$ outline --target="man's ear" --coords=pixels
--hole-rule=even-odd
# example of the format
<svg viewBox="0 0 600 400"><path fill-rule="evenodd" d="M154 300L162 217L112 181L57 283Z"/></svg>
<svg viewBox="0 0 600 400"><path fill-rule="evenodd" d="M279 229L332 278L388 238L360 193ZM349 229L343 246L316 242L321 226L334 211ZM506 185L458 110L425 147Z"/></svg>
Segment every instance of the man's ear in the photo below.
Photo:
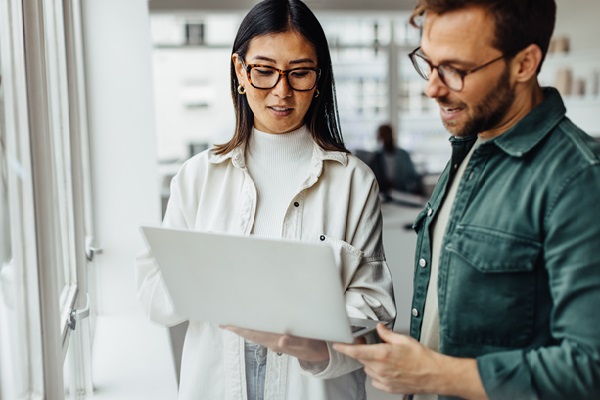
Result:
<svg viewBox="0 0 600 400"><path fill-rule="evenodd" d="M534 44L531 44L517 53L513 58L511 63L512 65L513 78L518 82L526 82L536 77L538 69L542 60L542 52L538 45Z"/></svg>

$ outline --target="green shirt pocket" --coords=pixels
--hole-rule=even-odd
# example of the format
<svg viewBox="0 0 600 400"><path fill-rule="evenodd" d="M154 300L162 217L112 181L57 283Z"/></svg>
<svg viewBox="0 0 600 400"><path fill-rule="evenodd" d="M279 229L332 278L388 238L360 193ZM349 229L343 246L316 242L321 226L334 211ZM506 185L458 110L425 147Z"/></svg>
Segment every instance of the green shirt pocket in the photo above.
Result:
<svg viewBox="0 0 600 400"><path fill-rule="evenodd" d="M483 347L510 349L525 347L533 340L535 322L536 278L536 265L541 253L541 245L538 241L486 227L459 225L446 242L444 247L446 254L442 255L442 263L446 260L447 268L440 264L440 333L451 343L471 345L474 352L480 352Z"/></svg>

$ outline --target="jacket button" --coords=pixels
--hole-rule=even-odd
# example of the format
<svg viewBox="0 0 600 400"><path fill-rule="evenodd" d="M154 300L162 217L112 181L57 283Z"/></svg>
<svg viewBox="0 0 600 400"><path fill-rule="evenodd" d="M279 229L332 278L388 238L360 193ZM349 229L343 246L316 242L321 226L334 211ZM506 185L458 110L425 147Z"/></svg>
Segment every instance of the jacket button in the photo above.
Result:
<svg viewBox="0 0 600 400"><path fill-rule="evenodd" d="M427 216L431 216L433 214L433 210L430 208L429 207L427 214Z"/></svg>
<svg viewBox="0 0 600 400"><path fill-rule="evenodd" d="M414 317L418 317L419 315L419 311L415 308L413 308L411 312Z"/></svg>
<svg viewBox="0 0 600 400"><path fill-rule="evenodd" d="M420 267L425 268L427 265L427 261L423 258L422 257L419 261L419 263Z"/></svg>
<svg viewBox="0 0 600 400"><path fill-rule="evenodd" d="M294 206L297 207L299 207L300 203L299 205L299 202L294 202Z"/></svg>
<svg viewBox="0 0 600 400"><path fill-rule="evenodd" d="M321 241L325 241L325 236L323 235L321 235L320 238Z"/></svg>

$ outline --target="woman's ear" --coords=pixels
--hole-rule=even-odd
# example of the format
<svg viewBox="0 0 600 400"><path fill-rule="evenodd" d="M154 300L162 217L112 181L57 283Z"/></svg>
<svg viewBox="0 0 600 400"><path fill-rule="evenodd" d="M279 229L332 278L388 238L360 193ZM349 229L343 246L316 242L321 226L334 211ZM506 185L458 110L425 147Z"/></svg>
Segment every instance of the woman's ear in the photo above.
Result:
<svg viewBox="0 0 600 400"><path fill-rule="evenodd" d="M531 44L519 52L514 56L512 61L513 77L518 82L526 82L536 77L540 65L542 61L542 52L538 45L534 44Z"/></svg>
<svg viewBox="0 0 600 400"><path fill-rule="evenodd" d="M232 62L233 62L237 77L239 83L242 84L245 82L243 78L245 75L245 71L240 57L237 53L233 53L235 54L232 54Z"/></svg>

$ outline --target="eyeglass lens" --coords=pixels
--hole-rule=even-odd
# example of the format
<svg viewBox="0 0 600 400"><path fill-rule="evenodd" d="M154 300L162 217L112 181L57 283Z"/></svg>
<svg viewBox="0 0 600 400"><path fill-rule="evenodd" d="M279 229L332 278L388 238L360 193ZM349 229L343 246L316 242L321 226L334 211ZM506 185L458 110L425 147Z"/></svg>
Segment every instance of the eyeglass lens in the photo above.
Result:
<svg viewBox="0 0 600 400"><path fill-rule="evenodd" d="M276 68L257 66L252 66L250 72L251 81L253 86L260 89L269 89L276 86L282 74L280 74ZM285 72L289 84L292 89L302 91L311 90L315 86L318 76L318 72L310 69L296 69Z"/></svg>
<svg viewBox="0 0 600 400"><path fill-rule="evenodd" d="M458 71L450 67L443 65L437 67L439 76L441 81L452 90L461 90L463 86L463 77L458 72ZM432 70L430 62L418 54L413 55L413 63L418 72L424 79L429 80Z"/></svg>

